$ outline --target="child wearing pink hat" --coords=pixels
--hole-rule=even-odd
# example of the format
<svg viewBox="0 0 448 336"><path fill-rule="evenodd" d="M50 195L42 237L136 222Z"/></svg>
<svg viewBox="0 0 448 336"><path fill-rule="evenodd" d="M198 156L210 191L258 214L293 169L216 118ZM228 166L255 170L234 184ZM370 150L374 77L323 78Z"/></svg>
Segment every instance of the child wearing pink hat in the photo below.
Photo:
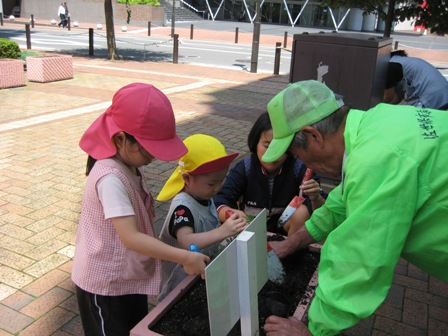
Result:
<svg viewBox="0 0 448 336"><path fill-rule="evenodd" d="M122 88L114 95L112 105L89 127L80 140L80 146L89 156L87 171L88 176L83 196L81 213L78 227L72 277L76 287L77 299L85 335L129 335L130 330L148 313L148 295L158 295L161 287L161 259L181 264L188 274L204 274L205 267L209 260L208 256L173 247L160 241L155 234L153 197L148 191L141 167L150 163L155 158L166 161L177 159L186 153L187 149L177 135L173 110L168 98L158 89L149 84L133 83Z"/></svg>
<svg viewBox="0 0 448 336"><path fill-rule="evenodd" d="M231 215L221 226L216 208L213 201L213 197L220 189L232 161L237 157L238 153L227 154L223 145L214 137L202 134L195 134L185 139L184 143L189 152L181 158L177 167L162 189L157 199L163 201L173 198L163 227L160 234L160 238L169 245L186 249L192 244L196 244L205 255L216 256L219 252L219 246L226 238L233 237L244 229L247 223L246 219L237 214ZM173 262L167 261L162 261L163 289L158 299L162 300L186 275L181 266Z"/></svg>

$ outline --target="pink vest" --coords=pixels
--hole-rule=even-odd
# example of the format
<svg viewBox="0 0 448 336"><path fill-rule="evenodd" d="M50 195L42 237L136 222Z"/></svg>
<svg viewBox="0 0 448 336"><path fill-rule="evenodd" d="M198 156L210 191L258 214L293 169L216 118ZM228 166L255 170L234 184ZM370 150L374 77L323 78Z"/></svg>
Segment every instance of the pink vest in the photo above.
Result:
<svg viewBox="0 0 448 336"><path fill-rule="evenodd" d="M112 174L118 177L123 183L127 191L136 216L138 230L156 238L154 223L154 201L143 181L141 187L137 185L130 170L117 160L113 159L98 160L89 175L86 184L82 202L82 209L78 228L76 245L72 275L72 279L77 286L91 293L107 296L114 296L132 294L139 294L156 295L160 292L161 280L161 261L143 255L127 249L120 239L110 219L105 220L102 206L98 198L96 184L105 175ZM146 196L144 201L138 191L142 188ZM140 171L142 177L144 172Z"/></svg>

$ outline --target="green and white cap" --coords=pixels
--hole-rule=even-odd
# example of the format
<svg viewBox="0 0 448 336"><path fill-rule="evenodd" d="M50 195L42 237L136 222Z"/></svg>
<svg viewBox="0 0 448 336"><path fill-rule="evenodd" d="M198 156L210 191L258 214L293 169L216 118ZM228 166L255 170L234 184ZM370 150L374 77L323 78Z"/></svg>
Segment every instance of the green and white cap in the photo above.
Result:
<svg viewBox="0 0 448 336"><path fill-rule="evenodd" d="M277 94L268 104L267 107L273 130L273 139L262 158L263 162L272 162L276 160L287 151L294 137L295 133L299 132L303 127L312 125L328 116L344 105L342 99L337 99L332 91L324 84L314 80L308 80L289 84L286 89Z"/></svg>

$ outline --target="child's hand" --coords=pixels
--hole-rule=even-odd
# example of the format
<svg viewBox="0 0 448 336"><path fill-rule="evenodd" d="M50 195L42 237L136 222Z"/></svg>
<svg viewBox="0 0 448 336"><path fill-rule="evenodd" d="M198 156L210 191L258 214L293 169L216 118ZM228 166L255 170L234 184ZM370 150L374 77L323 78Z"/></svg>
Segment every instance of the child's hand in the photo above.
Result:
<svg viewBox="0 0 448 336"><path fill-rule="evenodd" d="M320 185L313 179L311 179L307 181L304 181L300 187L301 190L309 197L312 202L318 200L321 195L320 194Z"/></svg>
<svg viewBox="0 0 448 336"><path fill-rule="evenodd" d="M234 212L220 227L220 229L225 237L225 238L233 236L239 233L246 227L247 223L246 218L242 216L238 213Z"/></svg>
<svg viewBox="0 0 448 336"><path fill-rule="evenodd" d="M192 275L201 274L202 279L205 279L205 269L206 265L210 262L210 258L207 256L201 253L195 252L188 252L187 257L183 263L183 265L184 269L187 274Z"/></svg>

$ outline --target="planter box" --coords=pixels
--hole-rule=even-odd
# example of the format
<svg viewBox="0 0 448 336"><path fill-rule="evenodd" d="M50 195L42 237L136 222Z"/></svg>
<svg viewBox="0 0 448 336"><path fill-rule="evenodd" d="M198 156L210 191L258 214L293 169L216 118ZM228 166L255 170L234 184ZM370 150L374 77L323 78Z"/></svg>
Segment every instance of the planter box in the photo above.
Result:
<svg viewBox="0 0 448 336"><path fill-rule="evenodd" d="M25 84L25 77L23 67L23 61L15 59L0 59L0 89L15 87L24 86Z"/></svg>
<svg viewBox="0 0 448 336"><path fill-rule="evenodd" d="M27 72L28 80L32 82L38 82L43 83L73 78L73 71L72 56L33 56L31 57L26 57L27 68Z"/></svg>
<svg viewBox="0 0 448 336"><path fill-rule="evenodd" d="M152 309L148 315L139 322L130 332L130 336L152 336L157 335L161 336L162 335L152 330L159 320L163 318L177 302L181 300L184 295L188 293L191 288L200 280L199 276L188 276L161 301L157 306ZM314 295L317 284L317 268L316 268L301 299L299 301L295 309L293 316L304 322L306 322L309 305ZM321 246L313 243L310 247L310 252L319 252Z"/></svg>

